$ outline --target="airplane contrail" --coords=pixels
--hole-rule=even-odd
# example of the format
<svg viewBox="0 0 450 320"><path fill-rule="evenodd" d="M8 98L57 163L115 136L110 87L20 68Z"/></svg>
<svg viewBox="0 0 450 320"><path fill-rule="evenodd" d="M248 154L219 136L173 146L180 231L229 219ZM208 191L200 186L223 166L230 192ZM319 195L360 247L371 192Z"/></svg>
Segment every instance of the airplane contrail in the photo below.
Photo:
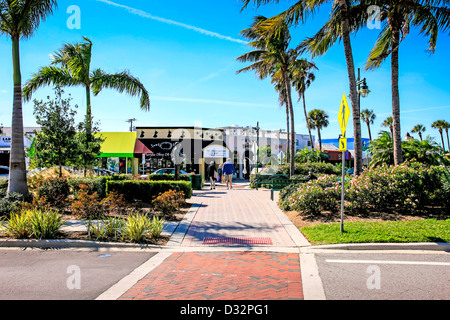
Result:
<svg viewBox="0 0 450 320"><path fill-rule="evenodd" d="M219 34L219 33L214 32L204 29L183 23L168 19L163 18L161 17L155 16L142 10L119 4L109 0L95 0L106 4L125 9L129 12L135 15L167 24L172 25L178 26L189 30L209 36L241 44L249 44L246 41Z"/></svg>

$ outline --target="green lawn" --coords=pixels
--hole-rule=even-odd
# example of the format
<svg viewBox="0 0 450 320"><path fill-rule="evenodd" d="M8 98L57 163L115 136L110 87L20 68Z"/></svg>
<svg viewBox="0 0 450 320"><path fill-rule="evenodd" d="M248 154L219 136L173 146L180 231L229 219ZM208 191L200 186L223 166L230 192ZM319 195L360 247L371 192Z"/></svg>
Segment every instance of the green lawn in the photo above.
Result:
<svg viewBox="0 0 450 320"><path fill-rule="evenodd" d="M340 223L326 224L321 224L310 227L305 227L301 229L303 233L313 245L337 244L346 243L402 243L425 242L450 242L450 219L442 220L429 219L429 220L402 221L394 222L344 222L344 233L340 232Z"/></svg>

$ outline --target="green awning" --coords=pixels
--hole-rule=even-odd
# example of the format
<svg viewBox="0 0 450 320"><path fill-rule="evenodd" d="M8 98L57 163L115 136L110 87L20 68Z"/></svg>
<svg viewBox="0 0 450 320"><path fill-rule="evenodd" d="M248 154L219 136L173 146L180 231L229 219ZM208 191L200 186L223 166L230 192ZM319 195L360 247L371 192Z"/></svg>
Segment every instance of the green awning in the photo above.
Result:
<svg viewBox="0 0 450 320"><path fill-rule="evenodd" d="M98 134L106 140L102 144L101 149L101 153L98 157L105 158L114 158L118 157L127 158L133 158L137 136L137 132L102 132Z"/></svg>

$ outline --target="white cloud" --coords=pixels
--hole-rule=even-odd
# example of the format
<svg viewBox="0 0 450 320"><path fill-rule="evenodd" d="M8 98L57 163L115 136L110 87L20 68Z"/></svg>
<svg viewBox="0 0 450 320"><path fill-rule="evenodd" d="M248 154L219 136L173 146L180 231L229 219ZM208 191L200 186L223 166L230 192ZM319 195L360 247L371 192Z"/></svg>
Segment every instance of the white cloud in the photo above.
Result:
<svg viewBox="0 0 450 320"><path fill-rule="evenodd" d="M239 39L234 38L200 28L172 20L167 19L155 16L142 10L123 5L107 0L96 0L101 2L117 7L125 9L129 12L135 15L167 24L172 25L178 26L189 30L209 36L237 43L243 44L247 44L247 42Z"/></svg>

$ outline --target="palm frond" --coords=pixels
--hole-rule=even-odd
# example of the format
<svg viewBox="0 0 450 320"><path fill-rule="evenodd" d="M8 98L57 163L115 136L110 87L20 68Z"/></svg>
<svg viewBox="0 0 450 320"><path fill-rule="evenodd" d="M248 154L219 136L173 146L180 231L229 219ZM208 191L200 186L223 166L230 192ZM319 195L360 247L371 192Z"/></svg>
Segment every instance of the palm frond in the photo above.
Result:
<svg viewBox="0 0 450 320"><path fill-rule="evenodd" d="M77 86L82 84L82 82L72 76L68 69L50 66L48 67L43 67L35 74L33 74L31 79L25 85L23 89L23 97L26 102L30 101L34 92L38 89L42 87L51 85L63 87L64 86Z"/></svg>
<svg viewBox="0 0 450 320"><path fill-rule="evenodd" d="M149 94L142 83L138 79L131 75L128 71L124 71L120 73L112 74L108 74L99 69L97 69L92 72L91 83L92 88L95 96L99 94L103 89L114 89L121 93L126 93L131 96L140 96L140 106L142 110L149 111L150 109L150 101Z"/></svg>

